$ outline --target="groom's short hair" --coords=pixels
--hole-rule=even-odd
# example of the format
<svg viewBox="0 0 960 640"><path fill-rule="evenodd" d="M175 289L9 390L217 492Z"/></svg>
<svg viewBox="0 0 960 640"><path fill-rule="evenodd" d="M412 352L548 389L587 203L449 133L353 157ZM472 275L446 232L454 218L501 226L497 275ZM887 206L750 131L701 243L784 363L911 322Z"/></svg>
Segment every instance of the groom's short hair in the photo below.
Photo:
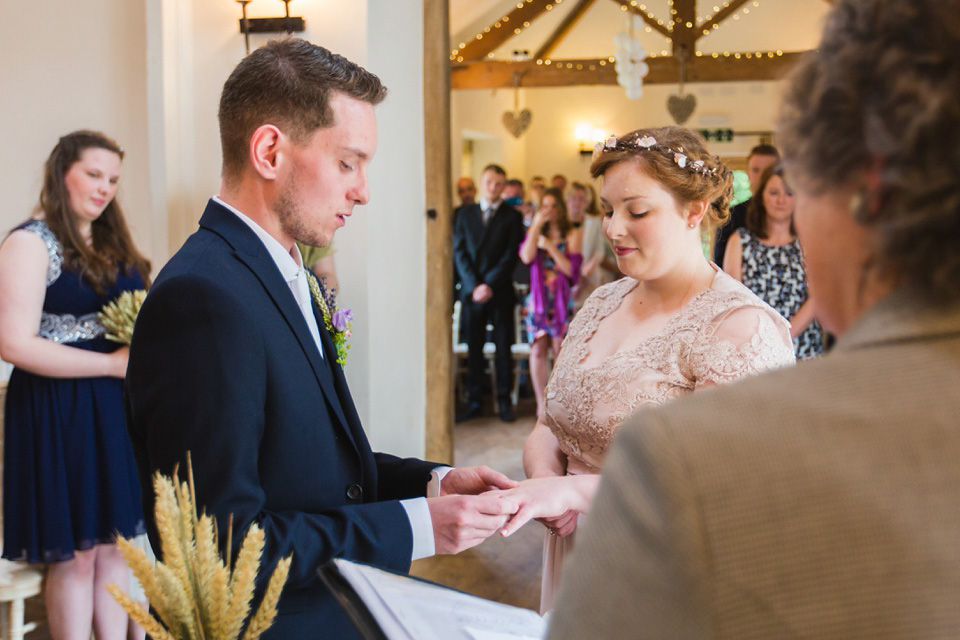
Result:
<svg viewBox="0 0 960 640"><path fill-rule="evenodd" d="M330 103L331 93L337 92L374 105L379 104L386 96L386 89L377 76L345 58L322 47L297 38L284 38L271 41L242 60L227 79L221 95L218 114L223 158L223 178L239 178L247 161L250 138L257 128L267 123L276 125L297 144L303 143L315 130L334 124Z"/></svg>

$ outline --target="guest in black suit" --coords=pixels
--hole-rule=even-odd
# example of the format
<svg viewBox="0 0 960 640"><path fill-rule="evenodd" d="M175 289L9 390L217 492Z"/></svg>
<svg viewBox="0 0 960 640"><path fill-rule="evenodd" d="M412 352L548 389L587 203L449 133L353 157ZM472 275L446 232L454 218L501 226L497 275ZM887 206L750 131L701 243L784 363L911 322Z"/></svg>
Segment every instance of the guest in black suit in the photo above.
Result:
<svg viewBox="0 0 960 640"><path fill-rule="evenodd" d="M766 169L775 165L780 162L780 154L775 146L768 144L755 145L751 150L747 160L747 173L750 184L751 193L756 194L760 179ZM713 260L718 266L722 266L726 247L731 236L735 234L737 230L746 226L746 214L752 198L751 198L731 208L729 221L717 230L717 237L714 248Z"/></svg>
<svg viewBox="0 0 960 640"><path fill-rule="evenodd" d="M269 575L279 558L294 554L291 572L279 604L279 617L264 639L357 638L346 615L318 579L317 568L332 558L346 558L406 572L412 559L436 553L453 553L476 544L499 527L511 505L493 497L450 495L481 492L494 485L515 484L485 467L448 470L433 463L372 453L359 420L328 324L314 295L295 240L311 246L327 246L358 204L368 202L367 169L376 147L375 107L387 92L376 76L343 58L301 39L274 40L242 61L224 85L219 113L224 162L220 195L210 201L196 231L160 273L140 312L130 354L126 395L129 426L143 486L145 513L153 515L152 473L168 474L191 451L198 504L216 517L224 546L229 514L233 514L234 550L249 525L256 522L267 534L262 576ZM154 521L147 516L153 548L159 549Z"/></svg>
<svg viewBox="0 0 960 640"><path fill-rule="evenodd" d="M522 216L516 209L503 202L501 197L506 181L505 171L499 165L488 165L481 175L481 203L459 209L456 217L454 236L454 255L457 272L461 280L461 309L468 346L468 405L458 420L480 416L484 362L483 351L487 323L491 321L494 327L493 336L496 347L496 389L500 419L510 422L514 419L510 398L512 366L511 346L515 340L514 309L517 302L512 283L512 274L518 260L519 247L524 235Z"/></svg>

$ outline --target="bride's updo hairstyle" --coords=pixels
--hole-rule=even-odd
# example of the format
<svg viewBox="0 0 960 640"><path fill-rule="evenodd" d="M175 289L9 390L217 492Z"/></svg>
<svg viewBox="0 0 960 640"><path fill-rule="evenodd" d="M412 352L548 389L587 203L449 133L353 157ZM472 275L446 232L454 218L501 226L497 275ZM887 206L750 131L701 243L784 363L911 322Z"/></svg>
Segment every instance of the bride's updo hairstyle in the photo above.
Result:
<svg viewBox="0 0 960 640"><path fill-rule="evenodd" d="M865 227L872 242L870 268L902 285L908 285L935 302L960 301L960 65L960 0L891 0L857 1L841 0L829 14L820 47L805 56L789 78L779 123L779 140L790 176L800 189L817 195L867 183L851 202L852 215Z"/></svg>
<svg viewBox="0 0 960 640"><path fill-rule="evenodd" d="M612 137L596 146L590 171L593 178L598 178L612 167L623 162L632 162L672 193L681 206L694 202L705 202L710 203L702 223L706 231L717 228L727 222L730 216L729 207L733 194L733 174L716 156L709 154L701 137L687 128L671 126L662 128L640 129L619 137Z"/></svg>

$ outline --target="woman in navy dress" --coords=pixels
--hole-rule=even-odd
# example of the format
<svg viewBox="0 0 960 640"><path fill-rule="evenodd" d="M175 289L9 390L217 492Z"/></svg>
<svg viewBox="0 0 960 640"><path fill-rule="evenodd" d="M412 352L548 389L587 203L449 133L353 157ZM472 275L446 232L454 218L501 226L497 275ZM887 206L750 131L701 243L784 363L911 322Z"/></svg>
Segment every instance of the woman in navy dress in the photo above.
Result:
<svg viewBox="0 0 960 640"><path fill-rule="evenodd" d="M123 153L116 143L100 133L79 130L60 139L46 162L40 202L32 219L13 230L0 245L0 356L15 366L9 382L5 411L3 558L48 565L45 596L51 634L56 638L89 638L91 627L99 640L126 637L127 616L105 589L108 584L128 585L130 573L114 541L117 534L129 537L143 533L143 518L136 465L126 430L121 391L129 349L108 340L96 313L125 291L145 288L150 266L134 245L115 197Z"/></svg>
<svg viewBox="0 0 960 640"><path fill-rule="evenodd" d="M782 167L778 164L765 170L760 179L756 196L751 200L746 219L746 228L741 228L730 237L724 256L724 271L739 280L791 323L791 334L797 359L808 359L821 355L824 347L823 332L814 316L813 307L808 291L804 258L793 225L795 198L785 179Z"/></svg>

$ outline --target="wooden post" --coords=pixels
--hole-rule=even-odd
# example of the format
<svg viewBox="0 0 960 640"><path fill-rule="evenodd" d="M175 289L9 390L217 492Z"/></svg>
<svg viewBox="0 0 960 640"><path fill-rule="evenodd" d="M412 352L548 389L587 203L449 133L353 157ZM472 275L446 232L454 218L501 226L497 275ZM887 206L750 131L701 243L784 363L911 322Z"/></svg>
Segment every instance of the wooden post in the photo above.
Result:
<svg viewBox="0 0 960 640"><path fill-rule="evenodd" d="M424 0L424 71L425 165L427 214L426 271L427 282L426 319L426 456L428 460L454 464L453 420L452 285L452 245L453 225L451 199L451 123L449 53L449 0Z"/></svg>

